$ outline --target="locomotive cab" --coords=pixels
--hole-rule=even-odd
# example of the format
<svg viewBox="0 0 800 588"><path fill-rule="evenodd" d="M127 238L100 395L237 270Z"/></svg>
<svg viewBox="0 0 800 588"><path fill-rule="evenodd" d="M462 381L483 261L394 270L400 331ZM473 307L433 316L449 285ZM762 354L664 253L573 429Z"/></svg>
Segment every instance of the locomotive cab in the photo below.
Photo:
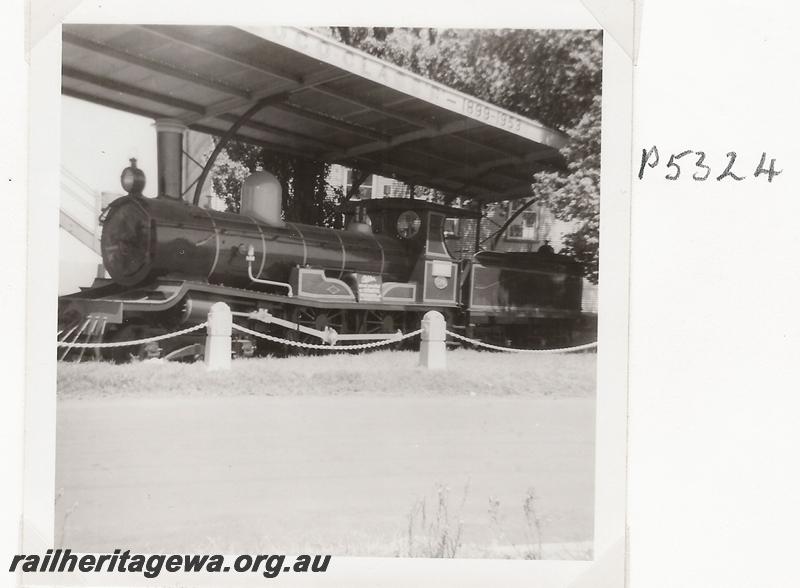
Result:
<svg viewBox="0 0 800 588"><path fill-rule="evenodd" d="M391 301L422 304L430 306L451 306L457 305L459 277L459 263L452 257L445 244L444 227L446 218L479 218L479 212L444 206L420 200L400 199L377 199L351 203L348 209L348 227L367 224L375 235L384 235L402 242L407 249L409 258L416 261L407 285L395 284L384 298Z"/></svg>

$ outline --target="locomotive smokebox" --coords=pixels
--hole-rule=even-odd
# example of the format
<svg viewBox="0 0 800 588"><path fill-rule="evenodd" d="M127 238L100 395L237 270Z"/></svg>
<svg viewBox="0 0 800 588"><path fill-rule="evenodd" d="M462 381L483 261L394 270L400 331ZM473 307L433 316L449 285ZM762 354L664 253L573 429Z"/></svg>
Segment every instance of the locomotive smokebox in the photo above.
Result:
<svg viewBox="0 0 800 588"><path fill-rule="evenodd" d="M257 171L250 175L244 180L241 190L240 213L244 216L250 217L270 225L282 225L282 188L280 183L274 175L265 171Z"/></svg>
<svg viewBox="0 0 800 588"><path fill-rule="evenodd" d="M118 283L125 285L134 285L148 277L151 267L151 258L154 239L154 228L147 205L147 200L140 196L127 196L113 201L102 217L103 229L101 240L101 249L103 264L111 277Z"/></svg>

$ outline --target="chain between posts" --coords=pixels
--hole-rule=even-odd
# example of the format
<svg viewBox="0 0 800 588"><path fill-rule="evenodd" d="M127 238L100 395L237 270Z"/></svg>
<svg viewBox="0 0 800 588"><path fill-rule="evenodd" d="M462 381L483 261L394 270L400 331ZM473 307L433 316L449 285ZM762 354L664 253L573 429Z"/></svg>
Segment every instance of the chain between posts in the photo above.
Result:
<svg viewBox="0 0 800 588"><path fill-rule="evenodd" d="M594 342L577 346L564 348L544 349L519 349L515 348L498 346L483 342L479 340L469 338L451 331L447 330L446 334L454 338L471 344L477 346L499 351L507 352L520 353L546 354L549 353L565 353L590 349L597 347L598 343Z"/></svg>
<svg viewBox="0 0 800 588"><path fill-rule="evenodd" d="M298 341L294 341L269 335L255 331L234 323L232 328L241 332L267 340L274 342L302 348L330 351L343 350L356 350L374 348L392 344L418 335L423 331L420 329L398 336L389 338L379 341L361 344L347 345L312 344Z"/></svg>
<svg viewBox="0 0 800 588"><path fill-rule="evenodd" d="M368 343L349 345L312 344L298 341L294 341L258 332L234 323L232 328L241 332L270 341L296 347L328 351L337 350L355 350L375 348L392 344L414 337L422 333L422 328L399 336ZM86 348L112 348L144 344L163 340L186 334L206 327L208 323L204 322L188 328L171 333L131 341L100 343L71 343L64 340L57 342L57 347ZM572 347L549 349L521 349L498 346L464 336L447 330L446 334L454 338L476 346L503 352L544 354L551 353L565 353L585 350L596 348L599 343L595 342Z"/></svg>
<svg viewBox="0 0 800 588"><path fill-rule="evenodd" d="M57 347L86 348L109 348L120 347L143 344L167 339L186 334L206 327L208 323L204 322L185 329L171 333L151 337L137 340L119 342L97 343L72 343L61 341L57 342Z"/></svg>

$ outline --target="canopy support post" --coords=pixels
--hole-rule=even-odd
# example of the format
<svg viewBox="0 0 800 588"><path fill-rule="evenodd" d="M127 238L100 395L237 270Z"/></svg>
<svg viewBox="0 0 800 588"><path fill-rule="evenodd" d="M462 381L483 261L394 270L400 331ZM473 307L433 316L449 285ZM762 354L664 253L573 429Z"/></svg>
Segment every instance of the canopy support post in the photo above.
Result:
<svg viewBox="0 0 800 588"><path fill-rule="evenodd" d="M352 199L355 194L358 193L361 186L368 176L372 174L372 170L368 168L366 169L361 169L357 171L357 175L354 175L352 179L352 183L345 196L340 206L342 206Z"/></svg>
<svg viewBox="0 0 800 588"><path fill-rule="evenodd" d="M478 216L476 220L475 229L475 255L479 252L482 241L481 238L481 223L483 216L483 204L478 201L476 208L477 208Z"/></svg>

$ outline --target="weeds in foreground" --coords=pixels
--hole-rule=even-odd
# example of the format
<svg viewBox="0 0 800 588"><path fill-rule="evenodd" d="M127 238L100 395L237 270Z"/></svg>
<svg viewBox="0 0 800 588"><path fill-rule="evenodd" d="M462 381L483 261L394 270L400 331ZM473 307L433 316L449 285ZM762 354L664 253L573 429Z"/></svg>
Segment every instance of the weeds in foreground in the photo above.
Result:
<svg viewBox="0 0 800 588"><path fill-rule="evenodd" d="M461 517L469 490L469 482L466 483L457 509L453 511L450 502L450 488L441 485L437 487L437 497L434 512L429 514L426 499L419 500L413 507L408 516L407 539L407 557L455 558L462 545L463 521Z"/></svg>
<svg viewBox="0 0 800 588"><path fill-rule="evenodd" d="M521 549L515 542L508 538L504 530L500 515L500 501L490 497L488 511L492 527L502 543L508 543L514 550L520 558L536 560L543 559L542 539L542 520L537 509L538 498L533 488L528 488L522 507L525 522L524 533L524 544Z"/></svg>
<svg viewBox="0 0 800 588"><path fill-rule="evenodd" d="M536 551L529 548L525 555L525 559L542 559L542 538L541 529L542 525L540 517L537 510L536 505L538 499L533 488L528 488L523 505L523 511L526 523L526 528L525 532L526 538L526 543L530 546L536 544Z"/></svg>
<svg viewBox="0 0 800 588"><path fill-rule="evenodd" d="M64 546L67 528L67 523L69 516L78 508L78 503L76 500L73 505L65 510L61 524L60 534L57 546ZM60 488L56 495L54 503L57 508L59 501L63 499L64 492L64 488Z"/></svg>

